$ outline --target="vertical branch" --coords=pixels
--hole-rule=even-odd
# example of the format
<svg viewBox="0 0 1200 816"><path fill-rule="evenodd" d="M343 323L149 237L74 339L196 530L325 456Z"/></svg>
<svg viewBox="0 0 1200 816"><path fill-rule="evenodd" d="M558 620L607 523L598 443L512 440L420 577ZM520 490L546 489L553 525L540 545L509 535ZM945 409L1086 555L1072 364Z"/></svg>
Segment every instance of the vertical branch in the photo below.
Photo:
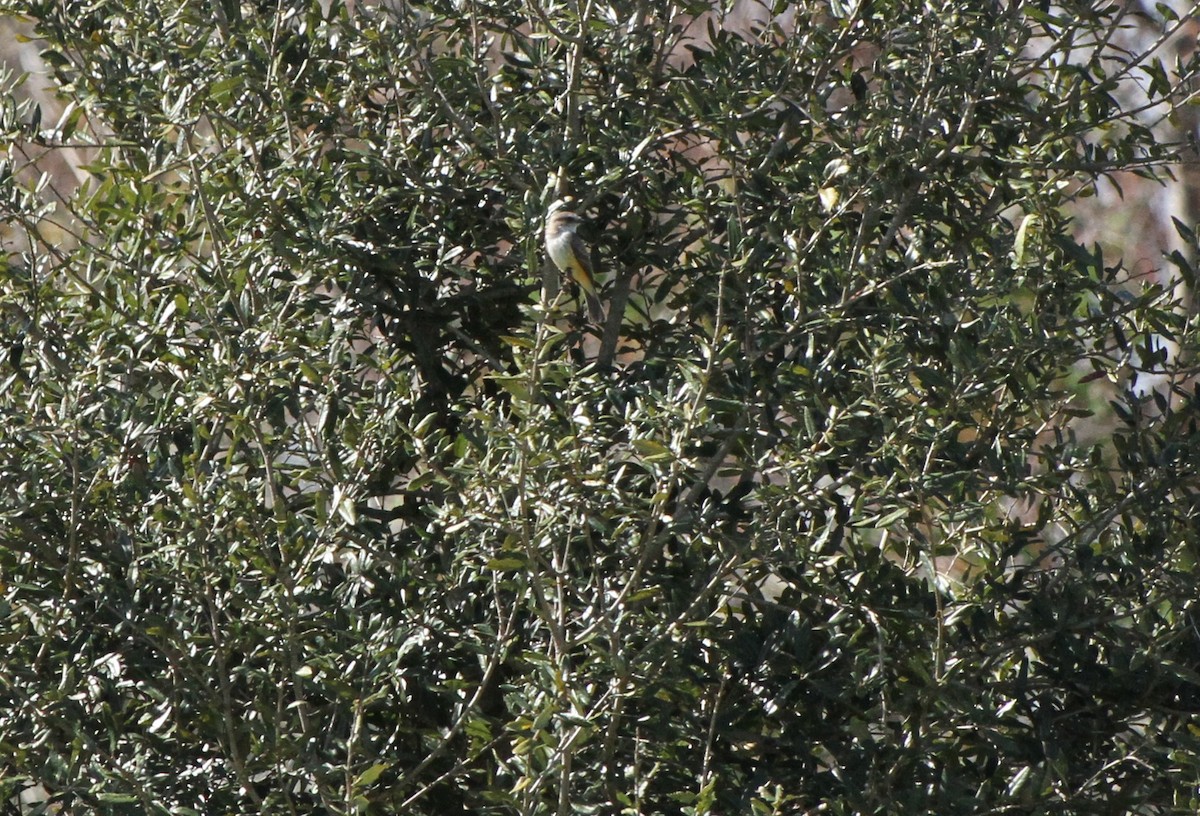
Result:
<svg viewBox="0 0 1200 816"><path fill-rule="evenodd" d="M708 785L713 774L712 766L713 750L719 713L730 676L726 675L722 679L712 701L712 709L706 737L702 762L699 795L703 795L704 790Z"/></svg>
<svg viewBox="0 0 1200 816"><path fill-rule="evenodd" d="M580 82L580 71L589 23L593 8L593 0L583 0L582 8L577 4L578 23L577 32L573 35L553 27L543 13L542 18L553 33L568 45L568 52L566 61L567 79L562 99L564 125L557 176L555 183L555 194L560 199L572 193L569 182L567 159L576 149L580 142L580 114L577 100Z"/></svg>
<svg viewBox="0 0 1200 816"><path fill-rule="evenodd" d="M611 365L615 356L622 329L624 312L629 298L633 268L621 267L617 273L609 302L607 320L604 326L597 361L598 366L603 369Z"/></svg>

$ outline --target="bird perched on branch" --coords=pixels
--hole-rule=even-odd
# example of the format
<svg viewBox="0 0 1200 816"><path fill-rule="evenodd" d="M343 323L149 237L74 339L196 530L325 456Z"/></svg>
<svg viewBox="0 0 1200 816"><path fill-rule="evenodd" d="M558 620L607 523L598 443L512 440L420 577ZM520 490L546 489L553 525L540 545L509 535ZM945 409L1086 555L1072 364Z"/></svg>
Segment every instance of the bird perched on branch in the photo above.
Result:
<svg viewBox="0 0 1200 816"><path fill-rule="evenodd" d="M576 231L583 219L573 211L558 209L548 216L545 228L545 240L547 253L558 268L579 285L586 299L590 320L599 325L604 319L604 310L597 293L589 251Z"/></svg>

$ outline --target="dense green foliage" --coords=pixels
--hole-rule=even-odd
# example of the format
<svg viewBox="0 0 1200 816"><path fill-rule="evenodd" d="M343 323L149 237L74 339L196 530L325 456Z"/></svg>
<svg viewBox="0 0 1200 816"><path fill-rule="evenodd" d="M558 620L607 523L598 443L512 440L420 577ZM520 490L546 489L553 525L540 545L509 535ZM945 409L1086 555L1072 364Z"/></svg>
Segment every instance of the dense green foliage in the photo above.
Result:
<svg viewBox="0 0 1200 816"><path fill-rule="evenodd" d="M1154 103L1171 104L1171 68L1109 45L1130 12L1116 5L954 2L798 3L762 31L685 4L428 3L349 8L342 3L128 0L79 4L36 1L16 4L35 29L66 112L9 105L0 124L12 144L1 190L9 252L0 285L5 360L0 392L0 796L39 786L67 813L1194 813L1200 806L1200 614L1195 601L1200 442L1188 372L1195 328L1171 290L1074 241L1065 206L1118 169L1150 177L1170 156L1123 94L1135 74ZM589 215L612 318L608 330L582 325L574 299L544 273L540 231L546 208L566 193ZM71 146L87 159L78 190L37 173Z"/></svg>

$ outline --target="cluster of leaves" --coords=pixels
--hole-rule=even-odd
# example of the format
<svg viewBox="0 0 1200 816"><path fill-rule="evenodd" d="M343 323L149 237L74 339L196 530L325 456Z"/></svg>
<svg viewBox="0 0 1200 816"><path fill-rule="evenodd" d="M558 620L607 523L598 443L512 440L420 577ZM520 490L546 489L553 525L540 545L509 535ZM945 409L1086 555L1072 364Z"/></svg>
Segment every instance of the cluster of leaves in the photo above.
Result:
<svg viewBox="0 0 1200 816"><path fill-rule="evenodd" d="M1130 72L1150 74L1153 103L1171 104L1165 68L1106 46L1128 9L1074 4L1059 17L1035 3L797 2L756 23L707 5L437 3L21 2L66 107L53 128L30 108L4 114L12 150L2 183L9 254L0 287L8 361L0 396L0 794L9 801L33 787L66 812L639 813L1195 812L1200 772L1200 671L1195 600L1197 429L1184 367L1195 337L1170 288L1143 285L1072 239L1064 206L1108 171L1152 172L1171 155L1116 99ZM586 328L542 277L539 231L549 201L565 191L594 217L591 234L609 277L610 325ZM90 155L79 189L31 183L40 162L69 148ZM1120 409L1111 443L1082 444L1075 430L1110 393Z"/></svg>

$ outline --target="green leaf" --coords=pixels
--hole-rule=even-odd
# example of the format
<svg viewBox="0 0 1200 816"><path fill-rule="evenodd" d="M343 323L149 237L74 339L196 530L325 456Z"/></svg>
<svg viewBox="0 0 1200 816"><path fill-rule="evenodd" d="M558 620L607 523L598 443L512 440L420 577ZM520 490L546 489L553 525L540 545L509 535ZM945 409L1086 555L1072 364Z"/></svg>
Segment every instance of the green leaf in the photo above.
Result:
<svg viewBox="0 0 1200 816"><path fill-rule="evenodd" d="M385 762L381 762L372 765L356 777L353 782L354 789L360 790L369 786L376 782L383 772L390 768L391 763Z"/></svg>

